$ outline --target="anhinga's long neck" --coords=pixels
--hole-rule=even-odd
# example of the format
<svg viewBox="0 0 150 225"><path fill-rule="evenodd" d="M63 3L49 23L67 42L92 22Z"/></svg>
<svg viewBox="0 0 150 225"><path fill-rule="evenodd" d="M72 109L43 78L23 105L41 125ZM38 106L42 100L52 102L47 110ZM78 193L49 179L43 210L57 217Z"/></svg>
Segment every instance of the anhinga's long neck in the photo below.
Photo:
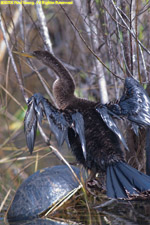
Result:
<svg viewBox="0 0 150 225"><path fill-rule="evenodd" d="M57 80L54 82L53 87L53 93L56 100L56 102L59 108L62 109L66 108L67 106L71 104L71 101L74 101L75 97L74 94L75 88L75 84L71 74L70 73L63 65L60 61L59 59L58 59L52 54L46 51L34 51L33 53L33 57L34 56L41 61L55 72L58 76Z"/></svg>

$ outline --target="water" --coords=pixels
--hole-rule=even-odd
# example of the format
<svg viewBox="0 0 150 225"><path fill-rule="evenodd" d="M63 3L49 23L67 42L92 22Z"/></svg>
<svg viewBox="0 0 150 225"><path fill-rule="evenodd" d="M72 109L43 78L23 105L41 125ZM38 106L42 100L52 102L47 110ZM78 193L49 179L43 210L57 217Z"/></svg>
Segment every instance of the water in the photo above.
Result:
<svg viewBox="0 0 150 225"><path fill-rule="evenodd" d="M38 219L31 221L25 221L16 223L11 223L11 225L35 225L71 225L69 224L75 225L79 224L92 225L109 225L107 224L116 225L149 225L150 223L150 202L149 200L129 201L116 201L103 208L99 207L96 209L93 208L94 204L93 204L92 200L95 201L95 205L97 205L99 201L92 199L93 200L90 199L89 205L89 209L88 211L87 206L84 201L83 203L83 195L82 197L78 196L77 200L73 199L66 204L66 205L53 215L49 216L52 218L46 219ZM1 216L0 221L0 225L5 225L3 218Z"/></svg>

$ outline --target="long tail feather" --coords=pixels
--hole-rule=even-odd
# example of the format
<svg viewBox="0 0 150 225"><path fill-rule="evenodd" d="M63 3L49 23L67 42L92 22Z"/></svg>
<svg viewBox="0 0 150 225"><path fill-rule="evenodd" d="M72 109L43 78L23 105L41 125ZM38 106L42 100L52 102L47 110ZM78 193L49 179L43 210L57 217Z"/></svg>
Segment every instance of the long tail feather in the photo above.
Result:
<svg viewBox="0 0 150 225"><path fill-rule="evenodd" d="M113 195L117 197L114 198L120 198L121 195L122 197L123 198L127 198L127 195L124 189L123 185L119 179L118 178L116 174L114 169L112 168L114 167L109 167L109 171L111 180L111 191L113 186ZM110 191L108 190L110 190L110 187L107 191L107 193L108 197L110 195L112 195ZM110 192L109 194L108 191ZM108 178L107 179L108 181Z"/></svg>
<svg viewBox="0 0 150 225"><path fill-rule="evenodd" d="M115 198L120 198L120 199L136 197L140 196L143 192L150 191L150 177L140 172L134 168L123 162L118 162L114 164L109 166L107 169L107 179L106 183L107 187L107 193L108 197Z"/></svg>

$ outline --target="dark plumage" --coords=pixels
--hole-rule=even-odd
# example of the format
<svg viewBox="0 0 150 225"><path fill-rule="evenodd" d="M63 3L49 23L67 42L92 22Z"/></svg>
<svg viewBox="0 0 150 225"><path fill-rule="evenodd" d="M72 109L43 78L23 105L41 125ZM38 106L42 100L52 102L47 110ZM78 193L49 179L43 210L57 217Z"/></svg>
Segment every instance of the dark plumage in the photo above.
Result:
<svg viewBox="0 0 150 225"><path fill-rule="evenodd" d="M150 177L147 176L126 164L122 150L120 146L120 140L127 150L128 148L123 136L112 118L124 116L135 124L138 125L150 126L150 100L143 88L137 81L132 78L127 78L125 82L125 89L122 97L118 103L112 104L104 105L83 99L78 98L74 96L75 85L72 77L69 72L55 56L48 52L42 51L34 51L31 55L35 57L54 70L58 76L58 79L54 82L53 89L53 93L57 103L58 109L53 106L40 94L35 94L28 100L28 110L25 119L25 130L28 147L31 153L33 150L37 126L37 121L41 121L44 115L45 115L50 125L50 128L55 135L59 144L62 145L65 140L71 148L79 163L81 163L86 168L91 170L94 174L97 172L103 172L107 174L106 184L107 188L107 195L112 198L126 198L139 195L142 192L150 190Z"/></svg>

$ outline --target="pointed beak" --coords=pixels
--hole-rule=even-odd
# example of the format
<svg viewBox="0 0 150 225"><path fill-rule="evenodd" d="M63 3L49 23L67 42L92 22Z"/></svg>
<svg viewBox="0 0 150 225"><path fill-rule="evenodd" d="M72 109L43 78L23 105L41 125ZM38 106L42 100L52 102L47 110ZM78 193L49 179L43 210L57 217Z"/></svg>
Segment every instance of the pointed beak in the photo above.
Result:
<svg viewBox="0 0 150 225"><path fill-rule="evenodd" d="M35 55L34 57L33 53L20 52L14 51L12 52L14 53L21 56L29 58L35 58Z"/></svg>

